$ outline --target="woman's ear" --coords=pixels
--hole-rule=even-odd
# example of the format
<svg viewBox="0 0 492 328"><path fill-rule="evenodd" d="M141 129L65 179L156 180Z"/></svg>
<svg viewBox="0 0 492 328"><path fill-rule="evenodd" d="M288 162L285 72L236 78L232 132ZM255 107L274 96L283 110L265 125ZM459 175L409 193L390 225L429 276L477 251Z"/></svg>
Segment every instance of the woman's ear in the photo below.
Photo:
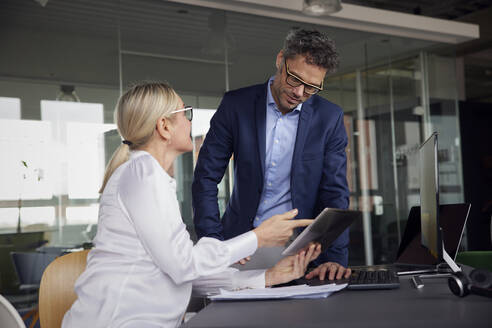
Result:
<svg viewBox="0 0 492 328"><path fill-rule="evenodd" d="M164 117L160 117L162 118L159 118L156 124L156 131L165 142L168 143L171 141L171 138L173 127L169 118Z"/></svg>

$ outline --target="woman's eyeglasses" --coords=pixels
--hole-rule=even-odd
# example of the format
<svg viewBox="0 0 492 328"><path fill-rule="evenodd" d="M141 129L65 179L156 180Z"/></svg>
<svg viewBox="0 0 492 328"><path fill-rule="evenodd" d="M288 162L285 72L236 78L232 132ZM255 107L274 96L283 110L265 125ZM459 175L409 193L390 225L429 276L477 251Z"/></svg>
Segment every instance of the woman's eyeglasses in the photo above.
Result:
<svg viewBox="0 0 492 328"><path fill-rule="evenodd" d="M192 121L193 115L193 107L191 106L185 106L184 108L176 110L171 112L171 114L181 112L185 112L185 117L190 121Z"/></svg>

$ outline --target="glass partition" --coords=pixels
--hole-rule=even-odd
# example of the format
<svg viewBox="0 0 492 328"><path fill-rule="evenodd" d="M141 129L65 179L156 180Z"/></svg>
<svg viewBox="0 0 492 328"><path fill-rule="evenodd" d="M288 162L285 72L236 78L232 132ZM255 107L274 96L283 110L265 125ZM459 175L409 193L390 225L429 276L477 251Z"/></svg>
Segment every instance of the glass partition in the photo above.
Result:
<svg viewBox="0 0 492 328"><path fill-rule="evenodd" d="M119 94L117 8L117 1L107 1L96 6L83 1L66 2L53 0L43 7L36 1L1 1L0 6L0 92L0 214L0 293L13 295L11 300L17 308L28 308L38 300L32 290L19 289L19 283L36 284L40 281L21 282L16 273L26 268L14 268L10 252L20 251L41 253L80 246L84 243L92 241L97 228L98 192L104 170L106 154L112 150L106 142L105 135L114 128L112 112Z"/></svg>
<svg viewBox="0 0 492 328"><path fill-rule="evenodd" d="M407 59L394 59L393 39L384 39L378 46L379 55L385 47L387 51L386 63L363 66L358 70L329 77L325 80L326 90L321 94L328 99L343 105L349 142L347 152L350 162L347 175L351 192L351 207L364 211L364 221L351 227L350 263L356 264L391 263L395 258L406 224L407 217L411 207L419 205L418 148L431 130L440 133L440 155L439 159L441 199L441 204L463 202L463 197L459 140L459 126L455 87L454 59L421 52ZM367 60L371 62L371 46L364 46L361 50ZM433 71L428 67L439 67ZM444 70L443 76L438 75Z"/></svg>

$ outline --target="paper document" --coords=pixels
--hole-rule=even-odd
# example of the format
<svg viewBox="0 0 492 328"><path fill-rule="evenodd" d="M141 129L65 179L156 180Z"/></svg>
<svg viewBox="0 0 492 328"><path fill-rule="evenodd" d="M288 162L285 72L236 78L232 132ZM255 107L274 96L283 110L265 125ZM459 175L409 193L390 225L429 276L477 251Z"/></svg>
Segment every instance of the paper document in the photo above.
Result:
<svg viewBox="0 0 492 328"><path fill-rule="evenodd" d="M295 299L304 298L325 298L335 292L345 288L348 284L342 284L338 285L333 283L331 284L316 286L301 285L275 288L268 288L246 289L235 291L220 290L220 294L209 297L212 300L237 300L260 299L274 299L297 298Z"/></svg>

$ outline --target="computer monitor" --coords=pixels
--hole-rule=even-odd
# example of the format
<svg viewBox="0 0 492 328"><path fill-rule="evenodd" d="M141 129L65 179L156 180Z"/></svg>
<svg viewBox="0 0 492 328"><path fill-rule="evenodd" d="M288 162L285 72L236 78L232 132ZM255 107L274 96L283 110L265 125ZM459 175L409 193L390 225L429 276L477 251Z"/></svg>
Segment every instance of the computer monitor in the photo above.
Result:
<svg viewBox="0 0 492 328"><path fill-rule="evenodd" d="M438 167L438 138L435 131L420 147L420 190L421 230L421 244L428 249L431 255L435 258L438 263L446 263L453 272L462 271L448 254L444 248L442 237L441 225L439 223L439 190Z"/></svg>
<svg viewBox="0 0 492 328"><path fill-rule="evenodd" d="M442 262L443 258L442 249L443 251L442 238L439 221L439 189L438 166L437 156L438 150L438 138L437 133L433 133L420 147L420 200L421 222L421 244L426 247L437 262Z"/></svg>

